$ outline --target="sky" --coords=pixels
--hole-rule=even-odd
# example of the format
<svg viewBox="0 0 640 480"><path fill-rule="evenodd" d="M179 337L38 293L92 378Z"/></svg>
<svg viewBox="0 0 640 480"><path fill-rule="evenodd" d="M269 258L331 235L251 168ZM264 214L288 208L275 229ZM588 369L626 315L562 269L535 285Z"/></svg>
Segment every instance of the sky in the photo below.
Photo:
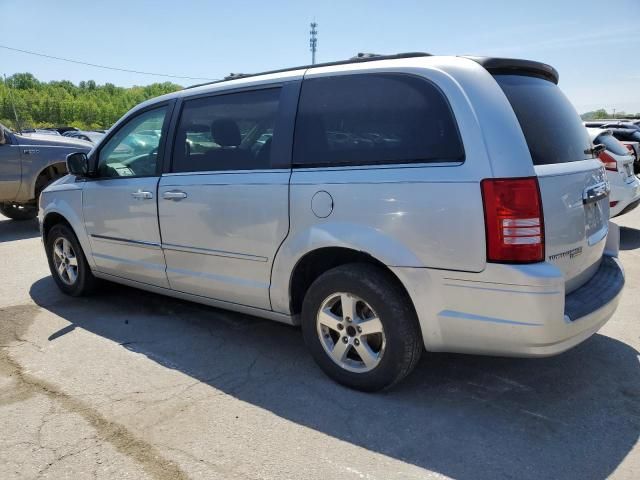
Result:
<svg viewBox="0 0 640 480"><path fill-rule="evenodd" d="M373 0L316 0L252 0L159 0L153 1L131 0L90 1L0 0L0 45L76 60L120 68L181 76L217 79L234 72L250 73L310 63L309 24L314 19L319 24L317 62L341 60L362 52L387 53L425 51L433 54L497 56L523 58L549 63L559 71L561 87L580 113L600 108L635 113L640 111L640 0L619 0L612 2L597 0ZM29 55L0 48L0 73L32 72L39 80L94 80L100 84L110 82L120 86L144 85L158 81L171 81L186 86L203 81L128 73L85 66Z"/></svg>

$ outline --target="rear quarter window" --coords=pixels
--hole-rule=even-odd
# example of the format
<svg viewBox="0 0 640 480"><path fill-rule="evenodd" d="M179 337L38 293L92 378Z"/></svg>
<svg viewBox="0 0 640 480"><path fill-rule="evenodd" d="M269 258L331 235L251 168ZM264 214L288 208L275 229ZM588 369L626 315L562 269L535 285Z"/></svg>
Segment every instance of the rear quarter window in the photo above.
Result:
<svg viewBox="0 0 640 480"><path fill-rule="evenodd" d="M555 164L584 160L592 158L590 141L586 130L575 109L556 84L541 78L522 75L494 75L496 80L512 106L525 137L534 165Z"/></svg>
<svg viewBox="0 0 640 480"><path fill-rule="evenodd" d="M426 162L460 162L464 160L464 150L452 112L443 93L432 83L419 77L401 74L375 74L343 75L308 79L303 82L296 123L294 146L294 166L328 166Z"/></svg>

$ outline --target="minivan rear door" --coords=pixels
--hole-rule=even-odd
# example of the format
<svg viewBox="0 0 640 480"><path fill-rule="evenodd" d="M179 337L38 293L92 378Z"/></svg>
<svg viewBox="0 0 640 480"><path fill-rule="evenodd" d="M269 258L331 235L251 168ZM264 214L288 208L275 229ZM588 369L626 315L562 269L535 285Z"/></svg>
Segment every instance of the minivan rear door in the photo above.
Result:
<svg viewBox="0 0 640 480"><path fill-rule="evenodd" d="M546 260L556 265L564 274L567 293L584 284L597 269L604 250L609 218L608 182L601 162L593 157L592 146L586 130L574 108L555 83L546 77L518 74L497 74L493 76L504 92L514 110L528 145L539 182L543 206Z"/></svg>

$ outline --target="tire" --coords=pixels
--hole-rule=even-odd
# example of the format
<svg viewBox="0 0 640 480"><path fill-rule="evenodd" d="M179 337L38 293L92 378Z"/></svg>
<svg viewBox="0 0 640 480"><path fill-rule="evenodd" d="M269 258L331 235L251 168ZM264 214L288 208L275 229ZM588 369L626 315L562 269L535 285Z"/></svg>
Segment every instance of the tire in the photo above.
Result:
<svg viewBox="0 0 640 480"><path fill-rule="evenodd" d="M330 378L343 385L358 390L371 392L391 387L410 373L417 363L424 347L417 317L410 298L391 274L377 266L364 263L353 263L331 269L316 279L307 292L303 301L301 322L305 342L317 364Z"/></svg>
<svg viewBox="0 0 640 480"><path fill-rule="evenodd" d="M31 220L37 216L37 208L30 206L25 206L8 203L0 203L0 213L5 216L13 220L23 221L26 220Z"/></svg>
<svg viewBox="0 0 640 480"><path fill-rule="evenodd" d="M74 297L87 295L93 291L97 282L91 271L83 251L74 233L70 227L64 224L57 224L51 228L47 236L46 245L46 252L50 270L54 280L62 292ZM57 247L61 250L62 256L56 252ZM60 268L61 262L65 264Z"/></svg>

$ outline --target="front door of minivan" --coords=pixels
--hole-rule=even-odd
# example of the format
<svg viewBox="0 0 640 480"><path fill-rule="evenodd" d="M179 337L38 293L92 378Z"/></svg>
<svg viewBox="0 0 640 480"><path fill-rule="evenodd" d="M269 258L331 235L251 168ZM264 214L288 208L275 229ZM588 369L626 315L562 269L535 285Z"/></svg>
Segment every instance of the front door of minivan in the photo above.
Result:
<svg viewBox="0 0 640 480"><path fill-rule="evenodd" d="M225 92L185 100L177 124L172 154L172 171L161 178L158 194L160 226L169 282L172 289L209 298L270 310L269 290L272 261L289 228L288 201L289 166L293 118L298 85L294 83L287 86L269 86L248 91Z"/></svg>
<svg viewBox="0 0 640 480"><path fill-rule="evenodd" d="M83 189L83 211L86 230L90 239L95 268L101 272L157 286L168 287L163 253L161 247L156 194L161 169L162 141L165 136L169 107L165 105L144 111L125 121L111 137L99 147L98 156L97 177L88 180Z"/></svg>

